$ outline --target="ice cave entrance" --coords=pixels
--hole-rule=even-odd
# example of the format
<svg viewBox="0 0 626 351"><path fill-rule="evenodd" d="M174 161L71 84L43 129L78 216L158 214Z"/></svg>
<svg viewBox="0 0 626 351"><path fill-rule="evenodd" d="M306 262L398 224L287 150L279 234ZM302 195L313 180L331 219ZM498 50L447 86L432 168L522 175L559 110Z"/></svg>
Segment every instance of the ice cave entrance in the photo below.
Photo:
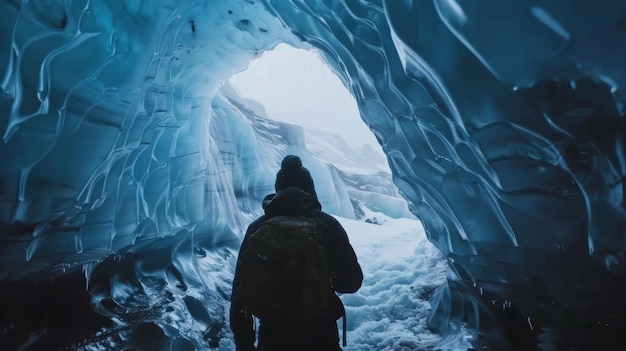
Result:
<svg viewBox="0 0 626 351"><path fill-rule="evenodd" d="M372 133L361 119L359 113L356 101L350 92L322 59L315 50L298 49L286 44L280 44L272 50L265 52L262 56L250 62L248 68L230 78L231 84L235 86L243 97L255 100L264 106L269 117L275 120L302 126L307 134L323 131L330 132L342 137L349 146L357 150L367 145L384 155L382 149Z"/></svg>
<svg viewBox="0 0 626 351"><path fill-rule="evenodd" d="M354 294L342 295L349 322L346 351L370 349L370 345L385 345L384 350L435 348L441 340L428 327L426 322L431 309L429 299L436 288L445 282L445 260L433 245L428 242L421 222L410 214L406 202L401 202L406 210L404 215L390 217L373 209L365 209L365 219L358 220L336 217L347 231L364 273L363 286ZM351 93L315 51L298 49L281 43L273 50L250 62L248 69L231 77L230 82L242 97L254 100L264 106L268 118L300 126L305 130L305 147L323 162L333 163L360 151L369 153L367 163L372 162L370 155L380 154L381 166L376 170L391 173L382 149L375 137L360 117L356 101ZM316 138L316 133L332 133L344 140L348 150L336 148L326 149L316 142L325 138ZM446 341L454 349L468 349L466 335L460 333ZM378 200L389 205L399 199ZM329 150L345 154L333 155Z"/></svg>

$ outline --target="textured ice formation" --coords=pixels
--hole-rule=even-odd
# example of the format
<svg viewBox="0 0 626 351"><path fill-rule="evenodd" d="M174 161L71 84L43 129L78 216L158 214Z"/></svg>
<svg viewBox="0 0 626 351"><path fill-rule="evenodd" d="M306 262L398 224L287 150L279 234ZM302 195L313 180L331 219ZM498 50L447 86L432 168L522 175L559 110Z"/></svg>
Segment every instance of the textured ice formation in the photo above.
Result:
<svg viewBox="0 0 626 351"><path fill-rule="evenodd" d="M5 71L0 87L0 224L0 276L4 281L39 280L83 269L89 278L93 308L117 320L137 320L158 324L174 345L205 347L214 343L223 325L230 266L242 226L258 212L258 198L267 192L276 162L285 151L298 150L299 132L288 126L245 121L226 108L231 103L218 91L223 81L245 68L250 59L280 43L317 48L357 99L361 116L383 146L397 186L409 202L411 211L422 220L430 240L448 258L449 278L434 297L431 326L445 335L465 326L474 331L476 347L535 349L589 349L598 345L622 342L619 333L626 325L624 253L626 242L624 203L624 111L626 2L551 1L443 0L424 1L306 0L218 1L10 0L1 5L0 67ZM350 189L328 188L327 205L343 215L350 207ZM339 176L320 165L315 171L326 172L324 184L340 187ZM280 136L278 145L263 144L264 132ZM174 310L179 318L158 320L157 315Z"/></svg>

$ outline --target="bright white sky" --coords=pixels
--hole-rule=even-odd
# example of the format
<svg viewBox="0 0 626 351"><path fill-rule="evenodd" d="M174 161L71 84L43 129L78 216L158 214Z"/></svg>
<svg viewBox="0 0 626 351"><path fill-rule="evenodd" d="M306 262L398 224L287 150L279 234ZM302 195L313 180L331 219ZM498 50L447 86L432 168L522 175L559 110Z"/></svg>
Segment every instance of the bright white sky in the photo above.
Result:
<svg viewBox="0 0 626 351"><path fill-rule="evenodd" d="M331 131L343 137L347 144L356 148L366 144L378 145L377 141L360 117L355 99L318 55L315 51L297 49L285 44L280 44L274 50L266 52L258 59L251 62L247 70L231 77L230 81L239 91L243 97L255 100L265 106L268 116L273 119L305 127Z"/></svg>

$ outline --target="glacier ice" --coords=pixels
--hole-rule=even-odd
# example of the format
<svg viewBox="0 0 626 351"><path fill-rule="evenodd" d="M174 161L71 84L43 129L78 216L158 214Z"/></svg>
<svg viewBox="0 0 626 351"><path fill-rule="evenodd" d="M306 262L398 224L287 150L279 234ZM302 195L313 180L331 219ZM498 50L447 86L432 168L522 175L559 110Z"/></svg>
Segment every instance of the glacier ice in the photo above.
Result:
<svg viewBox="0 0 626 351"><path fill-rule="evenodd" d="M321 179L325 207L340 215L353 216L351 201L360 194L340 180L343 175L306 156L298 127L272 123L229 97L223 83L255 57L281 43L315 47L357 100L362 118L384 149L396 183L413 213L423 221L429 239L448 259L448 280L432 299L431 327L444 335L464 327L474 331L475 345L487 348L582 349L624 341L619 331L626 327L625 285L624 136L626 2L549 1L445 0L421 1L371 0L262 0L220 1L10 0L2 3L0 65L5 70L0 85L0 225L0 276L3 282L38 281L83 270L89 279L89 295L94 309L115 320L155 323L179 349L213 345L223 323L229 273L242 226L259 211L258 199L269 191L277 160L286 152L301 152ZM380 203L391 212L399 210L387 197L380 201L367 194L359 200Z"/></svg>

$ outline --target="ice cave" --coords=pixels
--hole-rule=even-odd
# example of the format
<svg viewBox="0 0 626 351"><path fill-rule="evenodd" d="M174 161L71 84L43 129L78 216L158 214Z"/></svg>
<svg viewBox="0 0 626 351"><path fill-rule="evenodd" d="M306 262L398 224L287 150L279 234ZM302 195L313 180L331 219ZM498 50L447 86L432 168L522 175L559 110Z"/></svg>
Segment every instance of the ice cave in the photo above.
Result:
<svg viewBox="0 0 626 351"><path fill-rule="evenodd" d="M299 153L315 174L325 210L358 223L371 210L392 218L418 218L433 256L440 257L445 277L427 289L413 289L412 281L431 271L414 259L413 271L390 270L388 279L402 273L407 286L394 307L402 316L380 318L372 308L359 316L361 323L385 319L377 333L390 335L388 344L348 344L346 350L621 350L626 348L626 259L625 158L626 2L618 0L514 0L5 0L1 5L0 156L0 350L230 350L227 315L234 263L244 227L261 211L260 200L273 190L273 178L281 158L288 153ZM389 176L341 169L312 157L300 126L270 121L258 103L238 97L227 80L279 44L317 51L356 101L361 120L381 146ZM416 333L396 330L419 318L429 336L402 341ZM428 316L411 304L411 288L428 306ZM355 153L353 163L372 157Z"/></svg>

